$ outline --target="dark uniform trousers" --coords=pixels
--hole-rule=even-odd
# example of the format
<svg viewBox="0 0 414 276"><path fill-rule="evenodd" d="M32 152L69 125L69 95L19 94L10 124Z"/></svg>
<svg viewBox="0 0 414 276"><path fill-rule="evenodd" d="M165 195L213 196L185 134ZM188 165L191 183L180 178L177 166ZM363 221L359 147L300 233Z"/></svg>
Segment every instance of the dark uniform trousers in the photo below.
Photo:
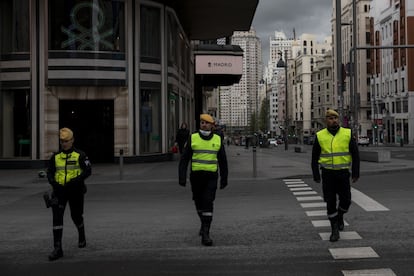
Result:
<svg viewBox="0 0 414 276"><path fill-rule="evenodd" d="M67 203L69 203L70 210L72 219L78 230L80 235L80 239L84 239L84 222L83 218L84 206L84 193L79 191L63 192L61 191L55 194L58 200L57 204L52 205L53 219L54 244L60 243L62 238L64 214Z"/></svg>
<svg viewBox="0 0 414 276"><path fill-rule="evenodd" d="M322 187L324 196L324 200L327 204L327 209L328 217L333 217L337 215L338 211L341 213L346 213L348 210L351 204L350 179L350 173L348 169L340 170L336 170L322 169ZM339 203L337 207L337 194L338 195Z"/></svg>
<svg viewBox="0 0 414 276"><path fill-rule="evenodd" d="M190 179L193 197L193 198L197 212L201 220L207 223L211 223L213 211L213 203L215 199L217 187L217 183L218 177L217 173L201 171L203 172L190 172Z"/></svg>

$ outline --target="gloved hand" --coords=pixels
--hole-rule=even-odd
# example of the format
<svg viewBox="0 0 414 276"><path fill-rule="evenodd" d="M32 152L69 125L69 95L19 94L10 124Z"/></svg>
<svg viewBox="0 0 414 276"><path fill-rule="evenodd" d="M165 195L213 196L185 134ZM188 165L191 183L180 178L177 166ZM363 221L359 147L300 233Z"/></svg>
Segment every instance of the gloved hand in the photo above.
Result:
<svg viewBox="0 0 414 276"><path fill-rule="evenodd" d="M224 189L228 184L227 178L221 178L220 181L220 189Z"/></svg>
<svg viewBox="0 0 414 276"><path fill-rule="evenodd" d="M186 179L179 179L179 185L185 187L186 185Z"/></svg>

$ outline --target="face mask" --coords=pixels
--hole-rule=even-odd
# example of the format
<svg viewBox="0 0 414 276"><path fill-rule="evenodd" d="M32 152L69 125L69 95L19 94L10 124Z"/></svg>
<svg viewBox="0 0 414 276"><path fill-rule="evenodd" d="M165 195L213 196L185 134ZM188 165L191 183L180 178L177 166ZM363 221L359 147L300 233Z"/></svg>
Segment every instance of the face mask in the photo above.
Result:
<svg viewBox="0 0 414 276"><path fill-rule="evenodd" d="M211 131L208 131L202 130L201 129L199 130L202 135L205 136L209 136L211 133Z"/></svg>

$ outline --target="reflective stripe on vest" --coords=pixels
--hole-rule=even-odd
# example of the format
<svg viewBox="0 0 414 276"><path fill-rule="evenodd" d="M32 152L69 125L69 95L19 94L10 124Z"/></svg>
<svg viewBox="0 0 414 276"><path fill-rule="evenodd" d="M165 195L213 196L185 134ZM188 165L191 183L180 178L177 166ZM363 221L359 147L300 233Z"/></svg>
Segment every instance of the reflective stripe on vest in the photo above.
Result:
<svg viewBox="0 0 414 276"><path fill-rule="evenodd" d="M349 145L351 137L351 130L347 128L343 128L341 127L338 131L335 136L330 133L326 128L318 132L317 133L317 137L321 150L319 161L320 167L333 170L348 169L350 168L352 159L349 150Z"/></svg>
<svg viewBox="0 0 414 276"><path fill-rule="evenodd" d="M55 179L56 182L63 186L68 182L76 177L81 174L81 169L79 164L79 160L80 154L74 151L68 154L61 152L55 155L55 164L56 168Z"/></svg>
<svg viewBox="0 0 414 276"><path fill-rule="evenodd" d="M221 146L221 139L219 135L214 134L210 140L205 140L201 138L199 133L194 133L191 137L191 147L193 151L192 160L192 171L205 171L216 172L218 169L218 165L217 154Z"/></svg>

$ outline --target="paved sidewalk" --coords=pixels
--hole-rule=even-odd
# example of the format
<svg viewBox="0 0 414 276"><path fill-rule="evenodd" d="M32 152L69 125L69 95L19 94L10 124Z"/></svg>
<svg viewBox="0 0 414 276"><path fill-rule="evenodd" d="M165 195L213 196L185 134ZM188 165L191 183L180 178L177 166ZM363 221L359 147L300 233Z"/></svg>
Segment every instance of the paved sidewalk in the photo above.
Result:
<svg viewBox="0 0 414 276"><path fill-rule="evenodd" d="M311 146L304 145L304 152L297 153L294 150L295 145L289 145L289 149L286 151L283 144L276 148L257 148L256 155L256 176L254 176L253 163L253 148L246 149L245 147L237 146L226 147L229 166L229 181L236 181L240 179L261 180L267 179L302 178L311 177L312 174L310 166L311 156ZM148 163L124 164L121 177L120 166L117 164L93 164L93 172L91 177L87 180L87 184L126 183L178 182L178 155L176 160L172 161ZM18 170L0 170L0 189L4 189L16 187L39 186L45 187L46 179L37 177L39 170L35 169L20 169ZM382 163L361 161L361 175L414 169L414 161L401 159L391 158L390 162ZM362 149L366 150L403 150L400 148L395 148L371 147ZM404 150L414 150L414 148L405 147Z"/></svg>

